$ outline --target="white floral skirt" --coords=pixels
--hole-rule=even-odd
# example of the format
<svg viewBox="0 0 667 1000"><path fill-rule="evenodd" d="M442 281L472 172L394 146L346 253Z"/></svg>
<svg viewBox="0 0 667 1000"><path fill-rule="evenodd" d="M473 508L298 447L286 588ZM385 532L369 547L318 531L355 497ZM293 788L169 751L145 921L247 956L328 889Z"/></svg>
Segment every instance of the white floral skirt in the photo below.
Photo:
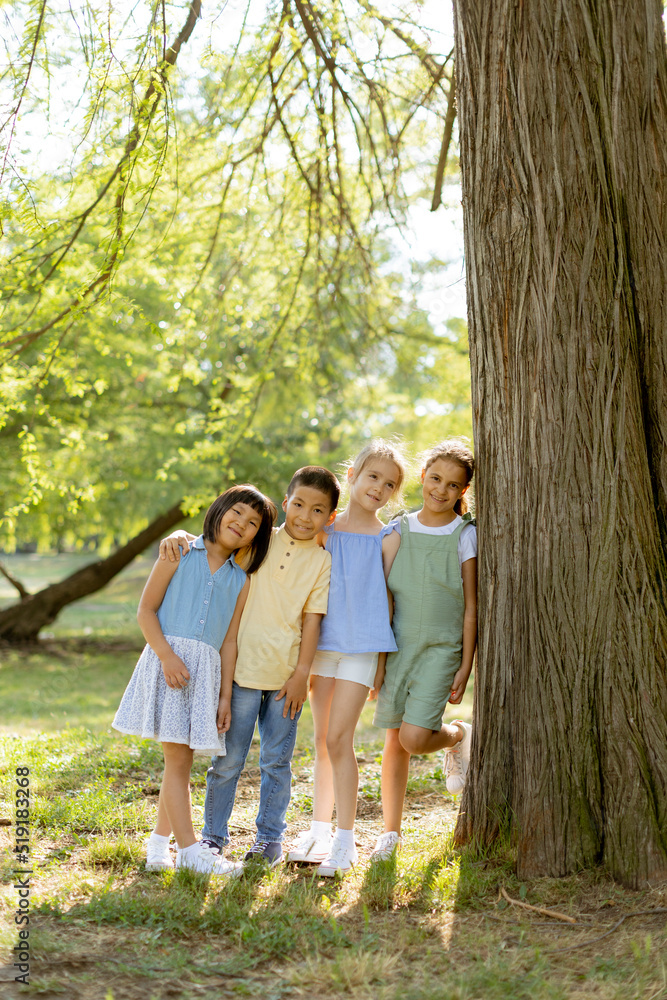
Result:
<svg viewBox="0 0 667 1000"><path fill-rule="evenodd" d="M187 686L181 689L173 689L167 686L158 656L147 644L138 661L112 724L114 728L124 733L165 742L184 744L199 752L222 756L226 753L224 733L219 735L216 724L220 686L220 654L215 648L198 640L166 635L166 639L174 651L185 663L190 674Z"/></svg>

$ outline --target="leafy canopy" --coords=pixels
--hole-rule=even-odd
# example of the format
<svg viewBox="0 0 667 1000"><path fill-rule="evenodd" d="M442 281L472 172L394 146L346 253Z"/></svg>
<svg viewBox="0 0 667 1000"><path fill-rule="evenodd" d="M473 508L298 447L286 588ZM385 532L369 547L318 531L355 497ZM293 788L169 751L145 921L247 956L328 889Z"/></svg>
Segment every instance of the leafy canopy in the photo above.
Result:
<svg viewBox="0 0 667 1000"><path fill-rule="evenodd" d="M83 541L110 544L180 498L194 512L230 479L249 479L278 496L296 463L344 458L366 433L399 431L419 441L425 426L441 437L443 413L466 411L468 393L464 330L437 338L416 302L416 290L391 258L386 232L404 213L425 157L435 160L451 75L450 57L431 54L428 35L417 28L420 4L402 4L392 18L367 4L288 2L240 9L234 38L219 30L215 13L200 21L200 3L126 6L89 4L62 12L45 3L6 5L8 59L16 100L4 127L0 352L3 374L0 414L3 543L38 537L43 544ZM51 136L68 129L68 144L47 140L48 159L37 156L36 135L48 120ZM428 418L416 419L415 404L426 397ZM454 418L453 430L468 430L468 417Z"/></svg>

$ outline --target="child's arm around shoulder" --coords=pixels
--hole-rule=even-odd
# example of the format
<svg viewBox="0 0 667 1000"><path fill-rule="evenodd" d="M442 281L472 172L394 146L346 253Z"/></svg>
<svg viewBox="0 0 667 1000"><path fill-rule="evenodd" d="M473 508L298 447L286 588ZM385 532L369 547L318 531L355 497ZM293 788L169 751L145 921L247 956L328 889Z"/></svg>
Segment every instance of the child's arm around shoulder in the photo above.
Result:
<svg viewBox="0 0 667 1000"><path fill-rule="evenodd" d="M185 554L189 552L191 543L198 537L181 529L173 533L166 538L161 540L159 548L159 559L179 563L181 556L180 548L183 548Z"/></svg>
<svg viewBox="0 0 667 1000"><path fill-rule="evenodd" d="M325 527L314 537L320 547L325 548L329 532L326 531L327 526L331 531L335 530L332 526L337 516L337 511L334 509Z"/></svg>
<svg viewBox="0 0 667 1000"><path fill-rule="evenodd" d="M237 599L234 611L220 652L221 658L221 681L217 717L217 727L219 732L223 733L229 730L231 722L231 707L232 687L238 651L238 634L241 617L245 606L250 586L250 580L246 579Z"/></svg>
<svg viewBox="0 0 667 1000"><path fill-rule="evenodd" d="M191 675L182 659L176 655L164 636L157 614L170 582L178 567L177 562L169 562L158 559L155 563L141 596L137 614L137 619L145 639L160 660L167 685L172 688L184 688Z"/></svg>

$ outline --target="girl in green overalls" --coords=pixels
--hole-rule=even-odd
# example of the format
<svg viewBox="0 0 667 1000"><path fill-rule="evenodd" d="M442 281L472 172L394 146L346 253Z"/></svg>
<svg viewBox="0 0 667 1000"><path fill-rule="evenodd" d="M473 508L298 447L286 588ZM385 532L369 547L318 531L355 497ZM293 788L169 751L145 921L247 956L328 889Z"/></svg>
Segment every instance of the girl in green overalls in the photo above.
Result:
<svg viewBox="0 0 667 1000"><path fill-rule="evenodd" d="M446 749L447 789L458 793L464 786L470 751L471 725L458 720L449 726L441 721L447 703L460 704L472 667L477 633L476 584L477 531L467 512L466 494L475 469L472 451L460 440L448 440L432 449L426 456L421 475L423 487L423 508L418 512L402 516L387 540L386 568L387 584L394 601L393 628L399 651L388 655L384 680L379 693L374 725L387 729L382 764L382 802L385 832L379 837L372 858L389 859L400 842L400 828L411 754L426 754Z"/></svg>

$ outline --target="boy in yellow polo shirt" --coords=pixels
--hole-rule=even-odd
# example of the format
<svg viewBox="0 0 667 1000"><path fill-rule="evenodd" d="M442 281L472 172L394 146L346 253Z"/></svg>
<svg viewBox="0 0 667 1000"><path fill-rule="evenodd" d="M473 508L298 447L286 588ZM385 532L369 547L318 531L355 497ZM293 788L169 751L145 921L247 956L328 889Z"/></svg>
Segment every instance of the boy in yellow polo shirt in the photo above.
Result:
<svg viewBox="0 0 667 1000"><path fill-rule="evenodd" d="M286 815L291 793L291 762L301 710L308 693L308 677L318 642L321 620L327 609L331 556L315 540L320 531L333 520L340 493L339 481L328 469L310 466L298 470L291 479L283 505L285 524L274 530L267 557L257 572L250 577L250 589L239 627L237 660L232 690L220 690L220 710L224 713L231 702L231 726L226 735L226 755L214 757L208 771L202 840L221 851L229 841L228 824L235 798L236 790L257 723L260 737L260 794L256 840L244 859L261 861L272 867L282 860L282 841L286 828Z"/></svg>

